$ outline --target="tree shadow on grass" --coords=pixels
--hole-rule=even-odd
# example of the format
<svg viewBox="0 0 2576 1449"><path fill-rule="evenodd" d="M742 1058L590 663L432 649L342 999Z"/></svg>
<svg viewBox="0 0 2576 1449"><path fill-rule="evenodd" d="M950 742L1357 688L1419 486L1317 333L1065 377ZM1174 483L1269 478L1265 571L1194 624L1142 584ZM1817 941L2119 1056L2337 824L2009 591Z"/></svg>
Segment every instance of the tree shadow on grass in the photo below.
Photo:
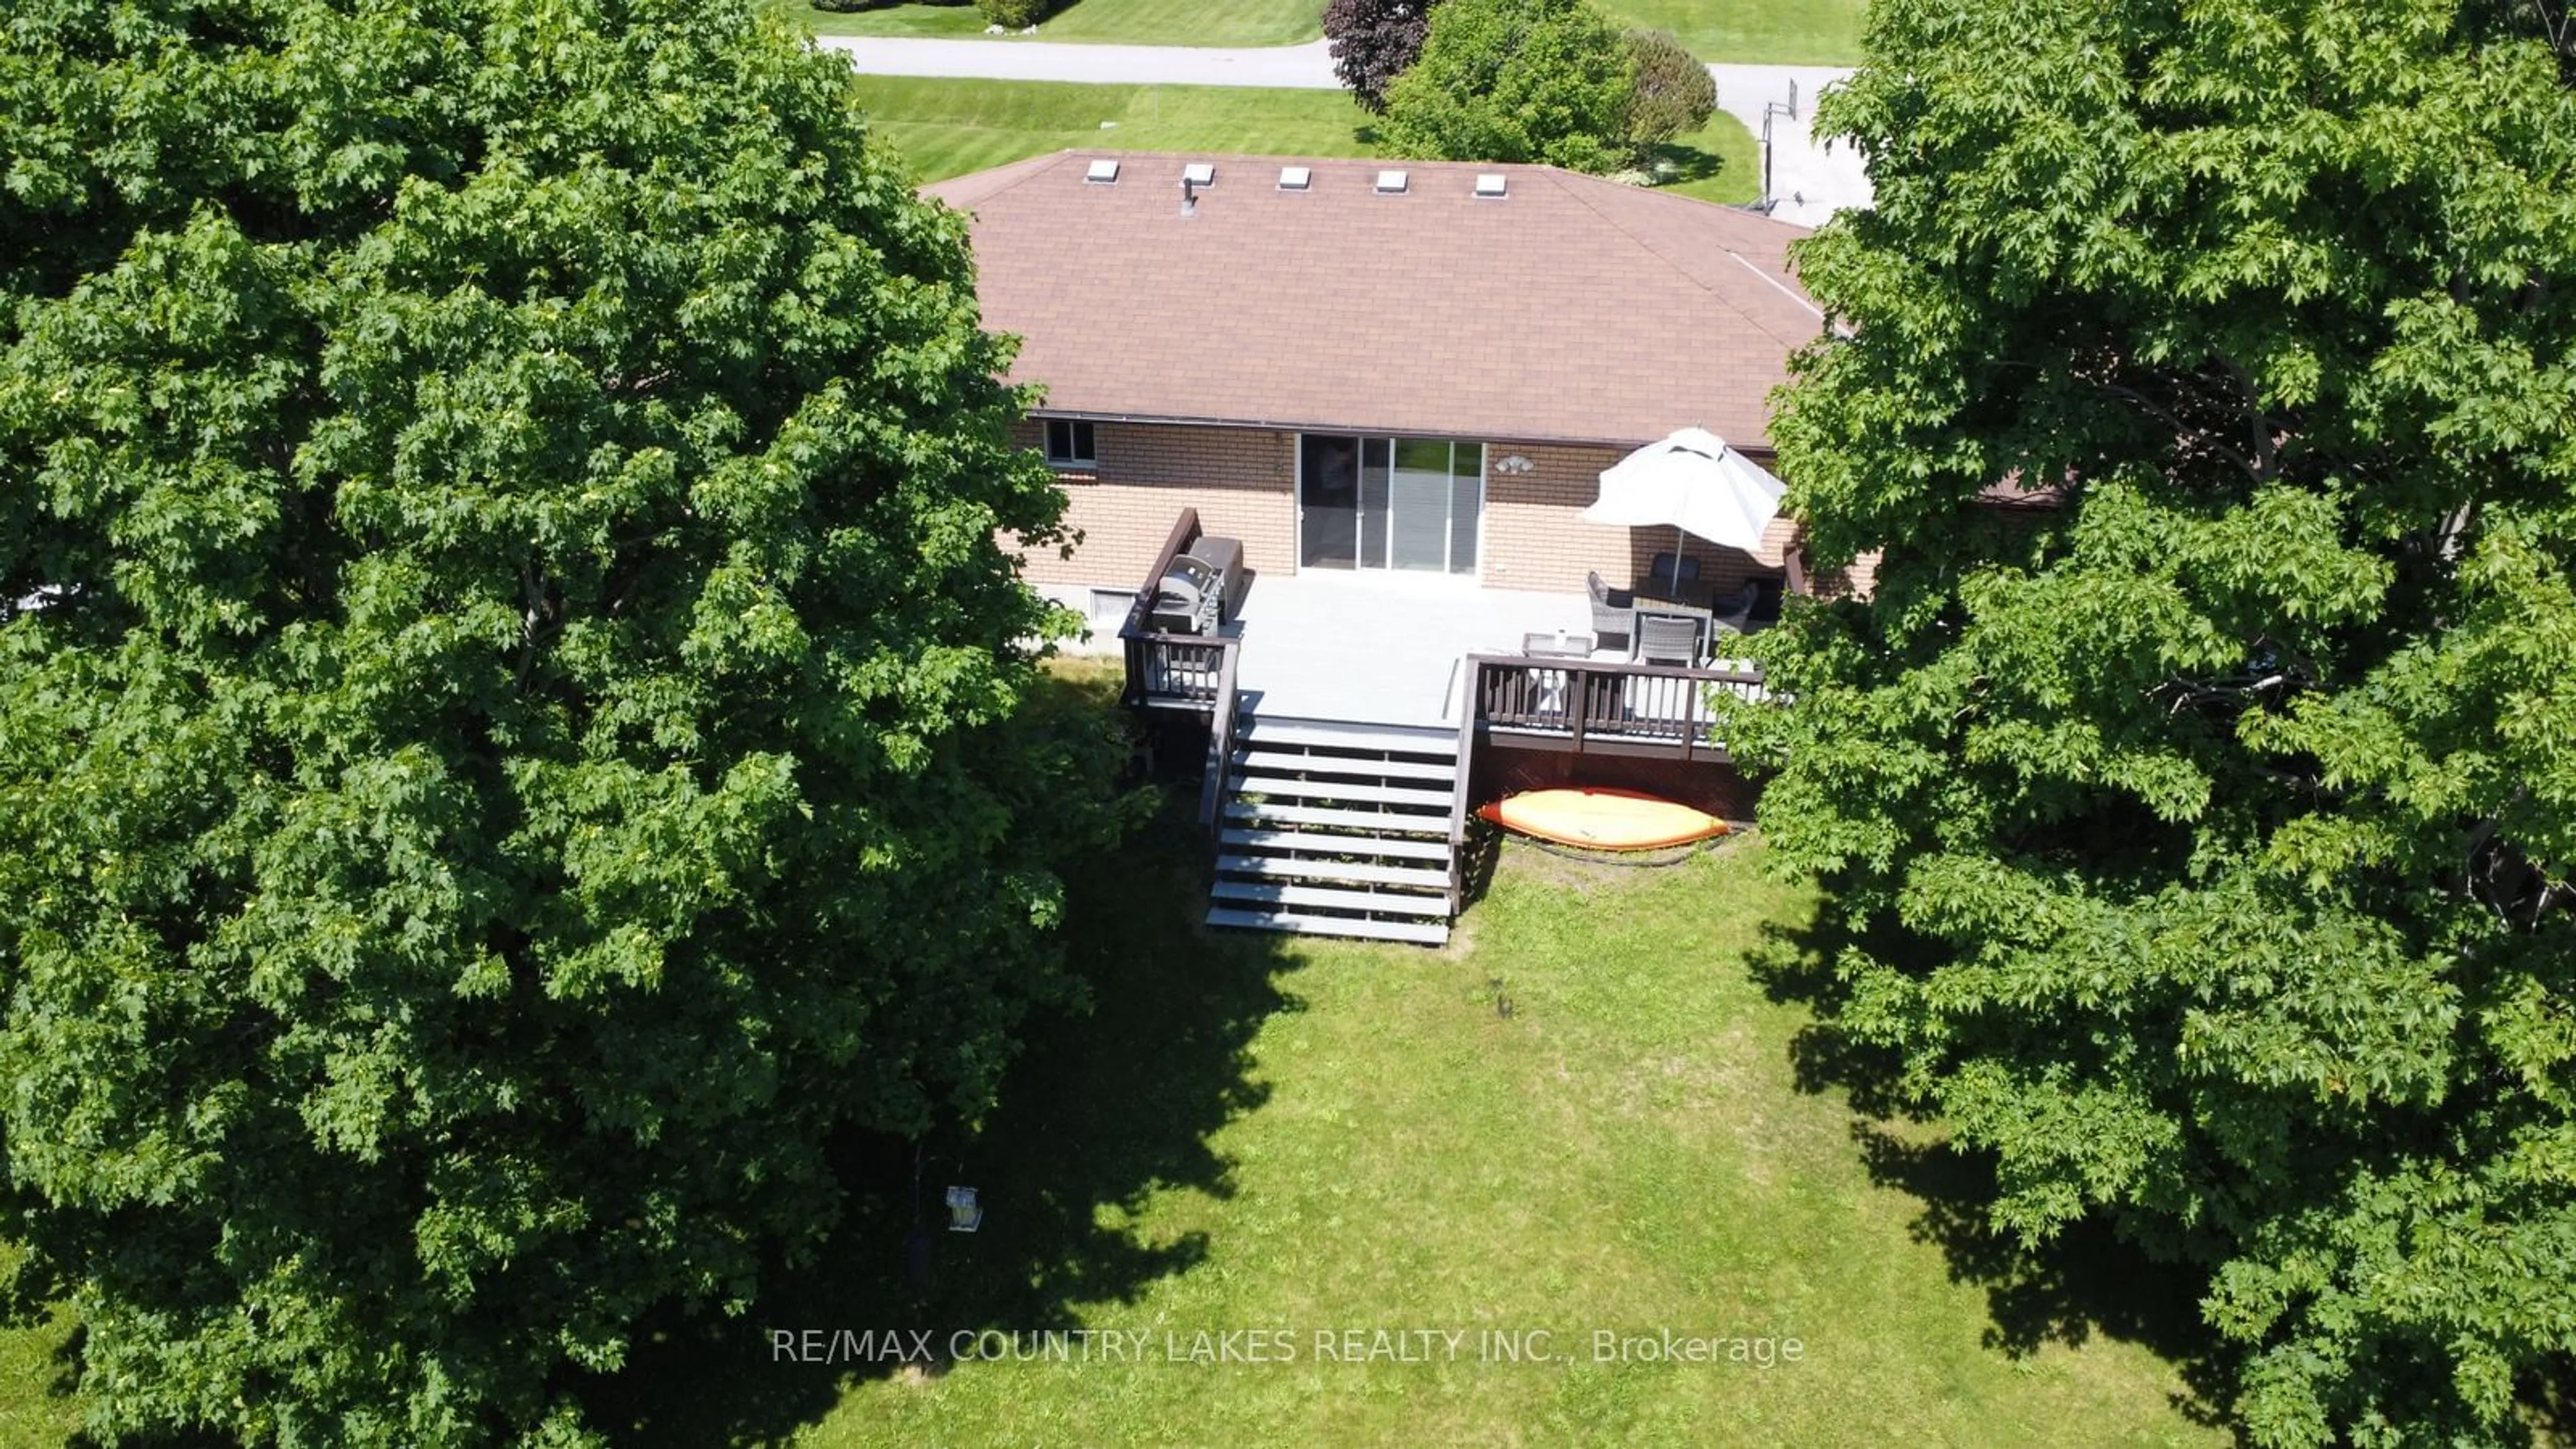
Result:
<svg viewBox="0 0 2576 1449"><path fill-rule="evenodd" d="M777 1444L827 1415L853 1385L873 1378L944 1374L958 1335L1078 1328L1086 1305L1134 1302L1152 1284L1203 1262L1210 1248L1203 1234L1151 1239L1122 1224L1157 1194L1178 1188L1221 1198L1232 1194L1231 1164L1209 1144L1216 1131L1268 1097L1250 1071L1249 1044L1267 1018L1302 1007L1275 979L1289 966L1278 937L1204 932L1205 840L1193 817L1194 792L1171 791L1158 817L1120 848L1070 871L1066 936L1076 970L1090 983L1091 1008L1030 1021L997 1109L978 1132L945 1129L919 1145L877 1138L845 1143L841 1161L853 1201L818 1263L770 1273L757 1308L743 1318L662 1316L647 1327L626 1369L586 1394L593 1422L619 1444L693 1446ZM945 1189L973 1185L987 1216L973 1235L946 1232ZM856 1347L901 1350L855 1362L802 1362L810 1345L847 1361L853 1340L774 1338L809 1330L881 1335Z"/></svg>
<svg viewBox="0 0 2576 1449"><path fill-rule="evenodd" d="M1840 1023L1850 994L1833 963L1856 948L1879 960L1919 959L1926 946L1892 929L1856 934L1830 902L1805 926L1770 926L1751 963L1755 979L1773 1002L1803 1004L1816 1019L1798 1032L1789 1048L1795 1084L1804 1093L1842 1092L1854 1111L1850 1132L1873 1184L1907 1193L1921 1204L1910 1235L1942 1251L1950 1280L1985 1290L1989 1321L1982 1340L1988 1348L2019 1360L2050 1344L2081 1346L2097 1335L2138 1344L2177 1367L2187 1391L2172 1397L2175 1409L2196 1423L2223 1428L2233 1423L2231 1389L2238 1356L2203 1323L2198 1306L2209 1285L2205 1266L2158 1260L2099 1217L2085 1219L2034 1248L1995 1228L1990 1215L2000 1191L1992 1155L1952 1145L1933 1117L1903 1089L1901 1056L1889 1049L1855 1039Z"/></svg>
<svg viewBox="0 0 2576 1449"><path fill-rule="evenodd" d="M2558 1445L2576 1444L2576 1354L2557 1354L2527 1380L2518 1396L2524 1421L2536 1443Z"/></svg>
<svg viewBox="0 0 2576 1449"><path fill-rule="evenodd" d="M1643 168L1656 186L1663 187L1715 180L1725 174L1728 168L1724 159L1716 154L1681 141L1670 141L1650 147Z"/></svg>

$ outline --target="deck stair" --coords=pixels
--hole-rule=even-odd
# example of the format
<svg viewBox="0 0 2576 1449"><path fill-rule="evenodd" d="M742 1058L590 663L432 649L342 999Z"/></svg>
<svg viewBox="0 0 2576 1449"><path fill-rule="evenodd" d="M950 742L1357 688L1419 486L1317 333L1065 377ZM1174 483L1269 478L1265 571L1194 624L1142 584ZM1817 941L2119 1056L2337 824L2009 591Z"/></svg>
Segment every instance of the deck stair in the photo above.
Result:
<svg viewBox="0 0 2576 1449"><path fill-rule="evenodd" d="M1454 862L1451 844L1457 734L1449 729L1299 719L1241 717L1225 783L1209 925L1440 945L1449 937Z"/></svg>

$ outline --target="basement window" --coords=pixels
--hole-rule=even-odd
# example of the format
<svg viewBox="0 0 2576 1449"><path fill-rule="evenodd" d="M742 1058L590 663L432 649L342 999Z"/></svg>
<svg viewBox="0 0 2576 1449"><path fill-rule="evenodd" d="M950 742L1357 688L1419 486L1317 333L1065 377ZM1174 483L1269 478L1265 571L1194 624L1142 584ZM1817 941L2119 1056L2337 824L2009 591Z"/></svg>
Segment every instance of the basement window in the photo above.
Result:
<svg viewBox="0 0 2576 1449"><path fill-rule="evenodd" d="M1044 454L1049 465L1061 468L1096 468L1096 444L1094 424L1086 420L1051 418L1044 422L1045 443Z"/></svg>

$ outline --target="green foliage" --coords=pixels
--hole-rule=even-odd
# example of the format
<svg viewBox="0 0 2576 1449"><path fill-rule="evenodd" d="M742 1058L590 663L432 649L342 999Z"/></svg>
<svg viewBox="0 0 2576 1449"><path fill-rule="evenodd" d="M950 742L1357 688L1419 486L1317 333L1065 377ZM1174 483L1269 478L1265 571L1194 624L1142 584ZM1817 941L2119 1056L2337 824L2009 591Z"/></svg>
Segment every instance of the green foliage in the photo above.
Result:
<svg viewBox="0 0 2576 1449"><path fill-rule="evenodd" d="M1700 131L1716 112L1717 94L1712 72L1667 31L1629 31L1624 38L1634 72L1622 133L1629 147L1641 157L1680 136Z"/></svg>
<svg viewBox="0 0 2576 1449"><path fill-rule="evenodd" d="M1843 962L1846 1027L1904 1051L1913 1088L2000 1162L1996 1225L2035 1240L2095 1213L2207 1275L2206 1317L2244 1355L2238 1409L2253 1440L2275 1445L2513 1440L2513 1401L2576 1350L2576 926L2567 909L2576 820L2576 99L2520 7L2220 0L2195 7L1878 0L1865 68L1824 115L1871 156L1877 208L1843 216L1803 250L1803 277L1844 327L1803 355L1777 433L1820 564L1885 547L1871 600L1798 610L1762 649L1798 709L1742 722L1740 739L1779 766L1762 814L1783 854L1831 882L1871 944ZM2054 492L2056 506L1998 511L1978 497L1999 479Z"/></svg>
<svg viewBox="0 0 2576 1449"><path fill-rule="evenodd" d="M988 23L1012 30L1017 30L1037 24L1060 7L1055 0L975 0L975 4Z"/></svg>
<svg viewBox="0 0 2576 1449"><path fill-rule="evenodd" d="M1418 58L1428 33L1429 13L1439 0L1331 0L1323 12L1323 30L1328 39L1336 77L1366 111L1383 112L1387 88Z"/></svg>
<svg viewBox="0 0 2576 1449"><path fill-rule="evenodd" d="M1595 173L1613 170L1625 160L1622 129L1632 81L1627 52L1616 27L1587 0L1446 0L1434 9L1420 56L1388 89L1381 141L1388 154L1433 159L1547 163Z"/></svg>
<svg viewBox="0 0 2576 1449"><path fill-rule="evenodd" d="M651 0L22 0L0 38L0 479L0 1138L21 1293L74 1304L102 1435L196 1426L253 1443L427 1445L578 1437L567 1372L616 1365L638 1312L660 1301L740 1312L770 1251L800 1252L837 1210L823 1142L844 1127L903 1132L986 1108L1024 1011L1071 990L1046 930L1059 908L1051 862L1102 835L1103 740L1020 720L1033 639L1057 626L994 544L997 529L1048 545L1061 508L1044 468L1009 447L1004 347L979 332L962 223L914 198L900 163L865 140L848 68L734 4Z"/></svg>

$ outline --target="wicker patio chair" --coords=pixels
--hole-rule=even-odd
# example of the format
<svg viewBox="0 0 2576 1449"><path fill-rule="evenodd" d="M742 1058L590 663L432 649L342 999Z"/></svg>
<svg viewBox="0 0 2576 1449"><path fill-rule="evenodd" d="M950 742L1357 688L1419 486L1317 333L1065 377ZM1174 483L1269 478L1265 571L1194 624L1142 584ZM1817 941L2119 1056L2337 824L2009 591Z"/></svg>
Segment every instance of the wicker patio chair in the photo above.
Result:
<svg viewBox="0 0 2576 1449"><path fill-rule="evenodd" d="M1758 581L1748 580L1735 593L1716 601L1713 611L1717 625L1732 632L1746 632L1751 626L1753 613L1760 601L1761 589Z"/></svg>
<svg viewBox="0 0 2576 1449"><path fill-rule="evenodd" d="M1637 657L1644 663L1695 666L1700 660L1703 620L1686 616L1648 614L1637 620Z"/></svg>
<svg viewBox="0 0 2576 1449"><path fill-rule="evenodd" d="M1604 648L1629 648L1635 631L1635 607L1632 592L1624 589L1609 589L1597 570L1587 573L1587 590L1590 601L1593 632Z"/></svg>

